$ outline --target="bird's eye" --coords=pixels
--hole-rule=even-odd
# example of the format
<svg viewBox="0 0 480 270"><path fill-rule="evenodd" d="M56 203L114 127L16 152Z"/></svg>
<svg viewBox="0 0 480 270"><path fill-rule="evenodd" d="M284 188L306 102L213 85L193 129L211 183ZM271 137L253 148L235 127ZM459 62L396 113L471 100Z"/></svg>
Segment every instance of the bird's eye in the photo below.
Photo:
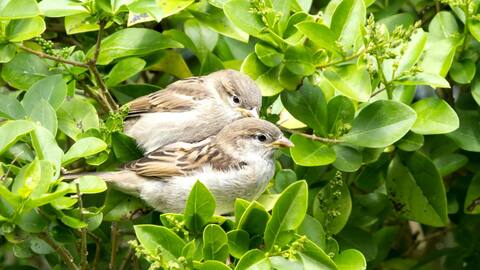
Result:
<svg viewBox="0 0 480 270"><path fill-rule="evenodd" d="M257 140L261 142L265 142L267 140L266 136L262 134L257 134L259 135L256 135Z"/></svg>
<svg viewBox="0 0 480 270"><path fill-rule="evenodd" d="M232 101L237 104L241 103L240 102L240 98L239 97L234 95L233 97L232 95Z"/></svg>

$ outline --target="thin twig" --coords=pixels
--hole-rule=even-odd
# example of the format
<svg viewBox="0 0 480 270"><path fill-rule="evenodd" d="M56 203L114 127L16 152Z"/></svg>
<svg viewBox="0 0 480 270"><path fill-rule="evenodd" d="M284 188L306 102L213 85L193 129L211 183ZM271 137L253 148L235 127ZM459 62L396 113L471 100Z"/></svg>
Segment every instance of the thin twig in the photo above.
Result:
<svg viewBox="0 0 480 270"><path fill-rule="evenodd" d="M383 89L378 90L371 95L371 97L373 97L377 95L386 90L386 88L381 88Z"/></svg>
<svg viewBox="0 0 480 270"><path fill-rule="evenodd" d="M96 247L95 256L92 265L92 269L95 270L97 269L98 263L100 259L101 251L101 239L97 236L94 234L90 232L88 232L88 235L95 241Z"/></svg>
<svg viewBox="0 0 480 270"><path fill-rule="evenodd" d="M106 23L105 21L99 21L99 30L96 43L93 57L87 63L87 65L91 72L92 72L99 87L100 88L99 95L104 101L107 105L109 111L114 111L118 109L118 106L109 92L106 85L101 77L101 75L96 66L101 47L101 42L103 35L104 30Z"/></svg>
<svg viewBox="0 0 480 270"><path fill-rule="evenodd" d="M436 13L439 13L441 10L440 2L441 1L437 0L435 2L436 9Z"/></svg>
<svg viewBox="0 0 480 270"><path fill-rule="evenodd" d="M40 56L38 57L49 59L54 61L63 63L75 66L87 68L90 67L85 63L64 59L65 58L58 57L51 55L38 51L32 49L27 47L22 44L18 44L18 47L23 50L35 55Z"/></svg>
<svg viewBox="0 0 480 270"><path fill-rule="evenodd" d="M122 261L121 266L120 264L119 270L123 270L126 269L127 264L134 253L134 249L131 247L130 247L128 252L127 254Z"/></svg>
<svg viewBox="0 0 480 270"><path fill-rule="evenodd" d="M86 228L81 228L80 230L81 236L81 240L80 249L81 269L84 270L88 269L88 263L87 256L88 258L87 239L87 232ZM77 195L79 204L80 217L81 221L85 222L84 221L83 206L83 202L82 197L80 192L79 181L75 182Z"/></svg>
<svg viewBox="0 0 480 270"><path fill-rule="evenodd" d="M62 246L58 244L46 233L41 233L37 235L39 236L38 237L43 240L53 248L55 252L57 252L62 258L64 262L70 270L78 270L79 268L75 264L72 256L67 249L66 249Z"/></svg>
<svg viewBox="0 0 480 270"><path fill-rule="evenodd" d="M118 245L117 241L118 233L118 227L116 222L112 222L111 227L111 256L110 260L109 269L111 270L115 269L115 265L117 249Z"/></svg>
<svg viewBox="0 0 480 270"><path fill-rule="evenodd" d="M315 141L320 141L320 142L336 144L341 143L344 141L342 140L329 138L319 137L315 135L311 134L302 133L302 132L290 129L280 126L279 125L280 129L281 129L292 134L297 134Z"/></svg>
<svg viewBox="0 0 480 270"><path fill-rule="evenodd" d="M315 66L320 69L339 64L345 62L347 62L356 58L367 52L367 50L368 49L364 48L358 52L357 53L342 59L324 64L319 65Z"/></svg>

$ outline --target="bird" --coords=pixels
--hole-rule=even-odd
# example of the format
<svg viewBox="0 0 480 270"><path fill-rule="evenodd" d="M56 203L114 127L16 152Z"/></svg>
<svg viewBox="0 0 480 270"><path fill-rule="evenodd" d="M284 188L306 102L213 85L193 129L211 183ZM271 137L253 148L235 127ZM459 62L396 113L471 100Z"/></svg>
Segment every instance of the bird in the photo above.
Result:
<svg viewBox="0 0 480 270"><path fill-rule="evenodd" d="M216 201L216 213L221 215L231 213L233 209L236 198L242 198L248 200L255 200L263 193L274 173L275 169L273 152L278 148L293 147L293 143L285 137L277 126L265 120L253 118L243 118L227 125L217 134L195 143L176 142L159 148L140 159L124 164L120 170L111 172L99 172L94 174L106 181L112 187L123 192L143 199L149 206L163 213L181 213L184 209L187 198L193 186L197 180L206 186L213 195ZM76 175L69 178L75 178L80 175Z"/></svg>
<svg viewBox="0 0 480 270"><path fill-rule="evenodd" d="M204 76L192 77L174 82L162 90L140 97L129 102L125 105L128 109L128 114L124 123L124 133L136 140L138 147L148 153L162 146L180 141L188 143L197 142L216 134L226 125L235 120L246 117L253 117L258 118L262 103L261 93L255 82L248 76L235 70L225 69Z"/></svg>

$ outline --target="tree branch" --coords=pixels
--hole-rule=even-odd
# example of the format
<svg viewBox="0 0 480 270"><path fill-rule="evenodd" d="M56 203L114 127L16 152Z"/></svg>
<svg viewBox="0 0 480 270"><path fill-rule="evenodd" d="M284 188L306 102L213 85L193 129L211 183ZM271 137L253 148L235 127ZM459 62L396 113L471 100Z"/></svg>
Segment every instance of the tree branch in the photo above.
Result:
<svg viewBox="0 0 480 270"><path fill-rule="evenodd" d="M94 234L90 232L88 232L88 235L95 241L96 247L95 256L92 265L92 269L95 270L97 269L98 263L100 259L101 245L101 239L97 236Z"/></svg>
<svg viewBox="0 0 480 270"><path fill-rule="evenodd" d="M75 66L87 68L90 67L85 63L69 60L59 57L51 55L38 51L32 49L27 47L22 44L18 44L17 46L21 49L32 54L39 56L39 57L49 59L54 61L63 63Z"/></svg>
<svg viewBox="0 0 480 270"><path fill-rule="evenodd" d="M364 48L358 52L357 53L347 57L340 60L338 60L324 64L319 65L315 66L320 69L323 69L327 67L339 64L345 62L347 62L356 58L367 52L367 50L368 49Z"/></svg>
<svg viewBox="0 0 480 270"><path fill-rule="evenodd" d="M116 222L112 222L111 227L111 256L110 260L109 267L110 270L114 270L115 268L116 256L118 245L117 241L118 235L118 227Z"/></svg>
<svg viewBox="0 0 480 270"><path fill-rule="evenodd" d="M101 77L101 75L96 66L101 47L101 42L104 30L106 23L105 21L99 21L99 30L95 47L93 58L87 61L87 65L90 70L93 74L98 85L100 90L99 95L106 103L109 111L116 111L118 108L118 106L109 92L106 85Z"/></svg>
<svg viewBox="0 0 480 270"><path fill-rule="evenodd" d="M88 269L88 263L87 259L88 255L87 242L87 232L86 228L82 228L81 230L80 228L81 238L80 253L81 265L81 269L84 270ZM79 183L77 182L75 183L76 187L76 190L79 204L80 218L83 222L84 221L83 208L83 202L82 197L80 192Z"/></svg>
<svg viewBox="0 0 480 270"><path fill-rule="evenodd" d="M38 234L38 237L43 240L48 244L60 255L67 266L69 270L79 270L77 266L74 263L73 257L71 255L67 249L66 249L62 246L58 244L46 233L42 233Z"/></svg>
<svg viewBox="0 0 480 270"><path fill-rule="evenodd" d="M302 133L302 132L290 129L280 126L279 127L280 129L290 133L292 134L296 134L310 139L315 141L319 141L325 143L337 144L343 142L343 140L337 139L327 138L321 137L315 136L317 135Z"/></svg>

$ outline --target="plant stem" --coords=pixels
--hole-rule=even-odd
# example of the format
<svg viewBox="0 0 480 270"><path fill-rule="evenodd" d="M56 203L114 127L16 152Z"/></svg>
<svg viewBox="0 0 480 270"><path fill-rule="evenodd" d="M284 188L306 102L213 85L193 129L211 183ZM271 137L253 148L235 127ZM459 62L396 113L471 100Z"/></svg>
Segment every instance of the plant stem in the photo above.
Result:
<svg viewBox="0 0 480 270"><path fill-rule="evenodd" d="M88 235L95 241L96 247L95 255L94 260L92 264L92 269L95 270L97 269L98 263L100 259L101 245L101 239L97 236L94 234L90 232L88 232Z"/></svg>
<svg viewBox="0 0 480 270"><path fill-rule="evenodd" d="M120 264L119 270L123 270L126 269L127 264L130 259L132 256L134 252L134 249L131 247L130 246L128 253L124 258L122 261L121 266Z"/></svg>
<svg viewBox="0 0 480 270"><path fill-rule="evenodd" d="M99 31L97 37L93 58L87 61L87 65L90 70L94 76L97 83L99 87L99 96L107 106L109 111L116 111L118 108L118 106L109 92L103 80L99 71L98 70L96 65L100 51L101 46L101 42L104 30L106 23L105 21L99 21Z"/></svg>
<svg viewBox="0 0 480 270"><path fill-rule="evenodd" d="M367 50L368 49L364 48L358 52L357 53L342 59L327 63L325 64L315 66L320 69L323 69L327 67L339 64L345 62L347 62L356 58L367 52Z"/></svg>
<svg viewBox="0 0 480 270"><path fill-rule="evenodd" d="M115 269L115 265L117 249L118 244L117 241L118 231L118 227L116 222L112 222L111 227L111 241L112 241L111 255L109 267L110 270L114 270Z"/></svg>
<svg viewBox="0 0 480 270"><path fill-rule="evenodd" d="M373 97L377 95L386 90L386 88L381 88L383 89L378 90L371 95L371 97Z"/></svg>
<svg viewBox="0 0 480 270"><path fill-rule="evenodd" d="M43 240L48 244L60 255L67 266L69 270L78 270L79 268L75 264L73 258L67 249L66 249L62 246L58 244L46 233L41 233L37 235L39 236L38 237Z"/></svg>
<svg viewBox="0 0 480 270"><path fill-rule="evenodd" d="M279 127L280 129L290 133L292 134L296 134L310 139L315 141L319 141L321 142L335 144L341 143L344 141L342 140L329 138L319 137L313 134L309 134L303 133L302 132L290 129L280 126Z"/></svg>
<svg viewBox="0 0 480 270"><path fill-rule="evenodd" d="M376 57L378 73L381 81L383 83L384 87L387 92L388 99L391 100L393 97L392 89L391 89L390 85L385 76L384 73L382 66L383 65L383 61L382 61L377 57Z"/></svg>
<svg viewBox="0 0 480 270"><path fill-rule="evenodd" d="M18 47L23 50L32 54L39 56L39 57L49 59L54 61L63 63L75 66L87 68L89 67L86 63L75 61L69 60L59 57L51 55L38 51L32 49L27 47L22 44L18 44Z"/></svg>
<svg viewBox="0 0 480 270"><path fill-rule="evenodd" d="M88 263L87 259L88 255L87 242L87 232L86 228L82 228L81 230L80 228L81 238L80 256L81 262L81 268L82 270L86 270L88 267ZM83 202L82 197L80 191L79 184L80 183L76 182L76 189L79 205L80 217L81 221L85 222L84 221L83 208Z"/></svg>

